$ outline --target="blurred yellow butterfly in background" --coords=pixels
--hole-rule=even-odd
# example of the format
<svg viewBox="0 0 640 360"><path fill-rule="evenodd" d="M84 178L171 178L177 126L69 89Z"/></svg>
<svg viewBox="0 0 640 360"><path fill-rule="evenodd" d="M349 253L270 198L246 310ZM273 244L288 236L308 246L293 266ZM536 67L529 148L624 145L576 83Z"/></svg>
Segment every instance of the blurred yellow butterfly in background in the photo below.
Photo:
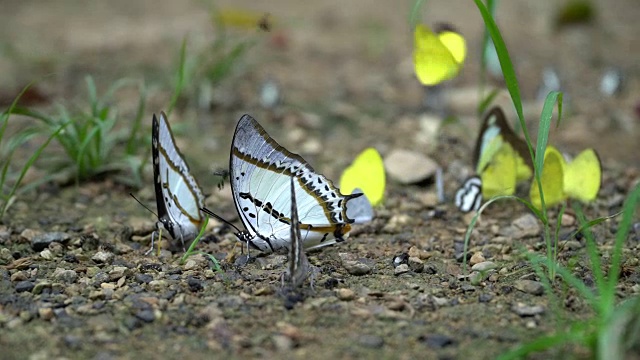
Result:
<svg viewBox="0 0 640 360"><path fill-rule="evenodd" d="M456 193L455 202L457 207L464 212L478 209L484 199L505 195L511 195L515 193L517 183L529 179L532 175L532 161L526 143L514 133L507 123L506 118L500 107L493 107L485 117L475 145L473 161L477 175L467 179ZM475 191L476 187L480 187L480 191Z"/></svg>
<svg viewBox="0 0 640 360"><path fill-rule="evenodd" d="M573 161L568 163L560 152L554 146L548 146L545 152L544 164L541 176L542 188L546 205L550 206L561 202L568 198L572 198L585 202L593 201L596 198L601 185L601 181L602 171L600 161L596 152L592 149L583 150ZM532 182L530 193L531 202L535 207L540 208L541 204L540 196L538 187L536 183Z"/></svg>
<svg viewBox="0 0 640 360"><path fill-rule="evenodd" d="M344 170L340 180L340 191L346 194L350 194L357 188L361 189L371 204L374 206L382 203L384 197L385 183L385 172L383 162L381 157L377 150L373 148L368 148L359 154L350 166Z"/></svg>
<svg viewBox="0 0 640 360"><path fill-rule="evenodd" d="M442 30L432 31L429 27L418 24L414 31L414 63L416 76L423 85L430 86L436 85L443 81L453 78L458 74L464 62L466 55L466 43L464 38L450 27L443 26Z"/></svg>
<svg viewBox="0 0 640 360"><path fill-rule="evenodd" d="M508 124L501 108L494 106L485 118L479 134L474 152L474 162L476 166L476 173L480 175L482 182L482 195L486 198L497 196L514 194L517 183L530 178L532 174L532 162L525 142L515 134Z"/></svg>

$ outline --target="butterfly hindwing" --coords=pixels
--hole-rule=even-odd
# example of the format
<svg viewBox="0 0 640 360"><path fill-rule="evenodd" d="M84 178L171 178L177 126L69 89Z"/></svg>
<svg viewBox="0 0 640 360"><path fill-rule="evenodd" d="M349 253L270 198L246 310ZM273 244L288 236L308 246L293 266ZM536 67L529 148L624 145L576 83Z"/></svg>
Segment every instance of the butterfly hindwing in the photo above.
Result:
<svg viewBox="0 0 640 360"><path fill-rule="evenodd" d="M457 190L455 197L455 204L461 211L465 212L476 211L479 209L482 202L482 183L481 179L477 176L472 176L466 180L462 186Z"/></svg>
<svg viewBox="0 0 640 360"><path fill-rule="evenodd" d="M294 177L294 187L301 230L303 234L305 247L310 248L328 245L341 240L349 232L352 221L346 215L346 202L356 196L345 196L324 176L316 173L310 165L300 156L288 151L271 138L255 119L248 115L244 115L237 124L232 145L230 161L231 185L235 205L245 226L253 239L250 244L266 252L275 251L287 247L290 240L291 199L290 190L290 176Z"/></svg>
<svg viewBox="0 0 640 360"><path fill-rule="evenodd" d="M199 209L204 205L204 196L196 180L189 172L188 166L176 145L165 114L161 112L159 120L154 114L152 128L152 153L157 209L160 222L174 239L180 239L183 243L194 238L197 234L203 219Z"/></svg>

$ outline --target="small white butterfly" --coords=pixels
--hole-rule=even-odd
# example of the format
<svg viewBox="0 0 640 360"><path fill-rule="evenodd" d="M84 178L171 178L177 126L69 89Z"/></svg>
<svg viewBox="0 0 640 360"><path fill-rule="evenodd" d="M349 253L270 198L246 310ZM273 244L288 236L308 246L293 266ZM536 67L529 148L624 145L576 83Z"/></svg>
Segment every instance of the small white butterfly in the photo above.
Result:
<svg viewBox="0 0 640 360"><path fill-rule="evenodd" d="M455 197L455 204L461 211L465 212L476 211L479 209L482 202L482 184L481 179L477 176L472 176L466 180L462 186L457 190Z"/></svg>
<svg viewBox="0 0 640 360"><path fill-rule="evenodd" d="M157 229L163 226L170 234L173 239L180 239L183 245L197 236L203 220L200 210L204 203L204 196L196 180L189 172L189 168L175 143L166 115L162 111L159 120L153 115L152 138L152 153L155 190L158 216ZM151 248L153 249L155 231L153 232Z"/></svg>
<svg viewBox="0 0 640 360"><path fill-rule="evenodd" d="M272 252L288 248L291 241L290 224L291 214L290 177L294 178L294 189L303 241L305 249L316 248L342 241L347 237L354 221L346 215L347 203L363 194L342 195L329 179L316 172L302 157L288 151L271 138L257 121L248 115L243 115L237 124L232 144L230 162L230 181L235 206L247 231L237 233L240 241L246 241L248 245L265 252Z"/></svg>

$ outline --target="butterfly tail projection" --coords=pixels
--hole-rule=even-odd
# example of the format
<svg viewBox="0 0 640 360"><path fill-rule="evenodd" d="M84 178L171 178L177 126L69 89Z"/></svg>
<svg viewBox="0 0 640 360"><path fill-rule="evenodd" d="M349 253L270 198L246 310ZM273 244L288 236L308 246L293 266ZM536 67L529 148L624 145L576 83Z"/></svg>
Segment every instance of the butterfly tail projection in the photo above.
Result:
<svg viewBox="0 0 640 360"><path fill-rule="evenodd" d="M311 267L304 251L298 215L294 182L294 176L290 177L291 195L291 210L290 233L291 241L289 245L289 259L288 276L291 286L295 288L301 286L310 274Z"/></svg>

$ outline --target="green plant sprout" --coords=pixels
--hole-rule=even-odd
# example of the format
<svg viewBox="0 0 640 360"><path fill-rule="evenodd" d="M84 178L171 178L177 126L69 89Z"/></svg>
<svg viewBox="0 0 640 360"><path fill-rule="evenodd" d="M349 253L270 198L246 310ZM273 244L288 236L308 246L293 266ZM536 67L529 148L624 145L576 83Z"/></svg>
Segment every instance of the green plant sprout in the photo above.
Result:
<svg viewBox="0 0 640 360"><path fill-rule="evenodd" d="M87 87L89 108L72 111L62 105L58 106L58 115L50 115L24 108L16 108L14 112L34 118L39 120L51 128L56 128L63 124L70 124L67 128L57 134L55 138L65 151L67 157L59 160L54 170L67 170L75 173L75 183L91 178L107 172L123 172L129 169L133 176L124 177L119 180L133 186L138 186L142 185L141 174L143 163L136 155L139 151L148 141L141 133L141 123L145 112L146 96L146 89L142 83L138 83L140 97L135 117L120 130L116 129L116 125L125 121L116 108L111 103L116 92L126 86L132 85L137 83L129 79L121 79L112 84L102 97L98 97L95 83L91 75L85 78Z"/></svg>
<svg viewBox="0 0 640 360"><path fill-rule="evenodd" d="M7 110L0 114L0 162L2 165L0 176L0 220L3 218L6 211L15 200L18 193L25 191L41 183L37 181L32 183L30 187L20 187L23 180L27 172L39 157L52 140L61 133L68 123L59 124L48 137L34 152L24 164L18 174L11 171L12 158L17 148L24 144L36 135L42 134L42 130L37 128L28 128L20 131L7 141L3 141L4 135L7 128L10 116L15 111L17 103L24 93L32 84L28 84L17 96ZM46 182L47 177L43 178Z"/></svg>
<svg viewBox="0 0 640 360"><path fill-rule="evenodd" d="M223 272L218 261L213 255L206 253L202 251L194 251L197 245L203 236L207 226L209 219L206 215L203 224L197 237L193 240L191 244L185 253L182 257L180 261L180 265L183 265L190 255L195 254L200 254L208 257L211 261L213 265L213 270L219 272Z"/></svg>

